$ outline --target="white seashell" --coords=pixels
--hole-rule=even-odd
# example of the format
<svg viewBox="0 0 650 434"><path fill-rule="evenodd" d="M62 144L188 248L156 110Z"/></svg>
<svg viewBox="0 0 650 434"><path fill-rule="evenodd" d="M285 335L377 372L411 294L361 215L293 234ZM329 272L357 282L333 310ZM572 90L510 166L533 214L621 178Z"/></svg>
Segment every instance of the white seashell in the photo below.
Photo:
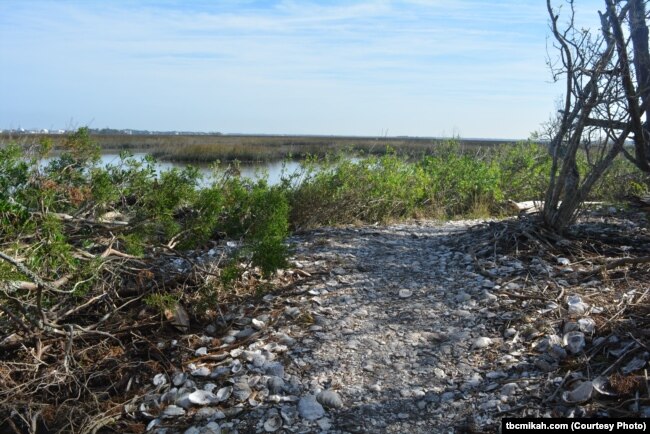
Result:
<svg viewBox="0 0 650 434"><path fill-rule="evenodd" d="M584 303L579 295L572 295L568 297L567 296L568 310L570 314L574 314L581 315L585 313L589 306L588 304Z"/></svg>
<svg viewBox="0 0 650 434"><path fill-rule="evenodd" d="M216 384L212 383L207 383L203 385L203 390L208 391L206 392L211 392L217 387Z"/></svg>
<svg viewBox="0 0 650 434"><path fill-rule="evenodd" d="M194 370L190 373L194 376L204 377L209 375L211 371L210 370L209 368L205 367L201 367L199 368Z"/></svg>
<svg viewBox="0 0 650 434"><path fill-rule="evenodd" d="M258 375L254 375L254 376L249 377L248 381L248 385L252 388L255 388L260 382L262 377Z"/></svg>
<svg viewBox="0 0 650 434"><path fill-rule="evenodd" d="M264 426L264 430L267 432L274 432L281 428L283 424L281 416L277 415L272 416L266 420L263 426Z"/></svg>
<svg viewBox="0 0 650 434"><path fill-rule="evenodd" d="M243 367L242 363L238 360L234 360L231 367L231 372L234 374L236 374L242 371Z"/></svg>
<svg viewBox="0 0 650 434"><path fill-rule="evenodd" d="M295 420L297 416L297 409L294 407L285 406L280 408L280 414L284 422L288 425L293 425Z"/></svg>
<svg viewBox="0 0 650 434"><path fill-rule="evenodd" d="M217 392L215 396L216 396L218 402L222 402L227 400L231 395L233 390L233 386L228 386L226 387L220 388Z"/></svg>
<svg viewBox="0 0 650 434"><path fill-rule="evenodd" d="M247 382L243 381L238 381L240 382L235 383L233 387L232 396L239 401L245 401L251 395L252 391Z"/></svg>
<svg viewBox="0 0 650 434"><path fill-rule="evenodd" d="M213 371L209 377L215 379L226 375L230 373L232 368L223 366L220 366L213 370Z"/></svg>
<svg viewBox="0 0 650 434"><path fill-rule="evenodd" d="M158 387L159 386L161 386L167 383L167 379L165 375L166 374L160 373L156 375L155 375L153 379L153 384Z"/></svg>
<svg viewBox="0 0 650 434"><path fill-rule="evenodd" d="M169 405L164 409L162 413L162 417L166 419L167 419L185 415L185 410L182 408L175 405Z"/></svg>
<svg viewBox="0 0 650 434"><path fill-rule="evenodd" d="M413 292L407 289L403 289L399 291L399 297L402 298L407 298L411 297L412 293Z"/></svg>
<svg viewBox="0 0 650 434"><path fill-rule="evenodd" d="M328 418L321 418L316 422L320 429L324 432L328 432L331 428L332 427L331 420Z"/></svg>
<svg viewBox="0 0 650 434"><path fill-rule="evenodd" d="M256 353L255 351L244 351L241 355L242 357L245 361L250 362L252 361Z"/></svg>
<svg viewBox="0 0 650 434"><path fill-rule="evenodd" d="M278 337L278 341L281 345L292 346L296 343L296 339L295 339L288 335L284 333L278 333L276 336Z"/></svg>
<svg viewBox="0 0 650 434"><path fill-rule="evenodd" d="M194 419L197 420L206 420L211 418L215 416L217 412L217 410L213 408L209 407L201 407L194 415Z"/></svg>
<svg viewBox="0 0 650 434"><path fill-rule="evenodd" d="M587 381L580 383L577 387L570 391L565 391L562 396L563 400L568 403L572 404L576 404L583 403L591 399L594 387L592 381Z"/></svg>
<svg viewBox="0 0 650 434"><path fill-rule="evenodd" d="M515 383L508 383L504 385L503 385L501 389L501 395L508 396L514 395L519 388L519 386Z"/></svg>
<svg viewBox="0 0 650 434"><path fill-rule="evenodd" d="M182 372L177 372L174 376L172 380L174 386L181 386L186 381L188 377L186 373Z"/></svg>
<svg viewBox="0 0 650 434"><path fill-rule="evenodd" d="M147 417L152 418L154 417L152 413L150 412L151 408L151 406L146 403L141 403L139 407L139 410L141 414Z"/></svg>
<svg viewBox="0 0 650 434"><path fill-rule="evenodd" d="M264 322L257 319L252 319L252 324L253 328L258 329L256 330L261 330L266 327L266 324Z"/></svg>
<svg viewBox="0 0 650 434"><path fill-rule="evenodd" d="M185 409L189 409L190 408L192 403L190 402L189 397L190 393L189 392L186 392L179 394L173 403L173 404Z"/></svg>
<svg viewBox="0 0 650 434"><path fill-rule="evenodd" d="M242 348L236 348L230 351L230 355L232 358L236 358L240 356L244 351Z"/></svg>
<svg viewBox="0 0 650 434"><path fill-rule="evenodd" d="M326 390L319 393L316 397L317 401L322 405L327 408L339 408L344 406L343 402L340 397L337 393L329 390Z"/></svg>
<svg viewBox="0 0 650 434"><path fill-rule="evenodd" d="M210 422L205 426L201 429L201 434L220 434L223 432L220 427L218 423L217 423L213 421L211 422Z"/></svg>
<svg viewBox="0 0 650 434"><path fill-rule="evenodd" d="M540 352L545 352L554 345L559 344L563 341L559 336L555 335L550 335L545 337L540 340L534 345L536 350Z"/></svg>
<svg viewBox="0 0 650 434"><path fill-rule="evenodd" d="M476 349L480 349L485 348L492 344L492 339L488 337L478 337L472 344L472 348Z"/></svg>
<svg viewBox="0 0 650 434"><path fill-rule="evenodd" d="M571 354L576 354L582 351L586 345L585 340L584 334L582 332L574 331L565 334L563 338L563 343Z"/></svg>
<svg viewBox="0 0 650 434"><path fill-rule="evenodd" d="M195 351L195 355L198 356L202 356L207 354L208 352L208 351L207 347L200 347Z"/></svg>
<svg viewBox="0 0 650 434"><path fill-rule="evenodd" d="M496 302L498 299L498 297L487 290L484 290L483 295L483 299L489 303Z"/></svg>
<svg viewBox="0 0 650 434"><path fill-rule="evenodd" d="M585 333L590 335L594 333L596 325L595 321L591 318L583 318L579 320L578 321L579 330Z"/></svg>
<svg viewBox="0 0 650 434"><path fill-rule="evenodd" d="M281 346L277 343L275 342L271 342L265 345L264 345L263 349L269 352L273 352L276 351L277 347Z"/></svg>
<svg viewBox="0 0 650 434"><path fill-rule="evenodd" d="M252 363L255 368L260 368L264 366L266 362L266 357L263 356L265 355L259 354L255 354L252 360Z"/></svg>
<svg viewBox="0 0 650 434"><path fill-rule="evenodd" d="M218 402L217 397L211 392L203 390L197 390L189 394L188 398L191 403L198 405L206 405Z"/></svg>
<svg viewBox="0 0 650 434"><path fill-rule="evenodd" d="M269 391L267 388L263 388L259 390L258 391L256 395L256 399L261 402L266 401L269 395Z"/></svg>
<svg viewBox="0 0 650 434"><path fill-rule="evenodd" d="M618 393L614 392L610 387L609 380L601 376L599 376L592 380L594 389L601 395L612 396L618 396Z"/></svg>
<svg viewBox="0 0 650 434"><path fill-rule="evenodd" d="M297 307L287 307L285 310L285 315L286 315L294 319L298 317L300 314L300 309Z"/></svg>
<svg viewBox="0 0 650 434"><path fill-rule="evenodd" d="M571 263L569 259L562 257L558 257L557 259L557 263L560 265L564 265L566 266L571 264L569 263Z"/></svg>
<svg viewBox="0 0 650 434"><path fill-rule="evenodd" d="M161 421L160 419L154 419L150 421L146 428L146 432L152 431L156 426L160 425Z"/></svg>

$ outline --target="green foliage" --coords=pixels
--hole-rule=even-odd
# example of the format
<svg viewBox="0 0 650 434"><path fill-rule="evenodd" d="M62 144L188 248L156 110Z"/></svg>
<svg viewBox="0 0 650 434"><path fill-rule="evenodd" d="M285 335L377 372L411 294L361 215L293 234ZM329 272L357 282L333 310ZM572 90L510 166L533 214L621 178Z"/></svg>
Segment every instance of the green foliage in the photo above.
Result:
<svg viewBox="0 0 650 434"><path fill-rule="evenodd" d="M67 136L63 144L65 159L69 159L75 167L79 167L80 168L97 162L100 158L101 154L101 150L98 144L90 137L90 133L88 127L82 127L73 133Z"/></svg>
<svg viewBox="0 0 650 434"><path fill-rule="evenodd" d="M285 266L287 251L284 241L288 233L289 205L286 190L280 186L276 187L268 186L266 180L262 179L256 182L245 179L234 177L226 179L223 186L224 211L223 215L224 221L223 229L229 236L243 238L247 244L246 250L251 253L253 264L259 266L265 274L269 274L278 268Z"/></svg>
<svg viewBox="0 0 650 434"><path fill-rule="evenodd" d="M11 265L5 262L0 262L0 281L25 280L26 278Z"/></svg>
<svg viewBox="0 0 650 434"><path fill-rule="evenodd" d="M80 298L88 296L100 285L104 259L100 254L110 247L128 255L145 258L159 250L161 245L182 250L201 248L206 242L225 237L239 239L241 248L229 263L236 264L223 271L224 283L232 284L241 277L240 262L259 266L265 276L286 265L289 204L287 189L283 187L271 187L263 180L255 182L239 178L234 172L209 180L203 179L196 168L172 169L158 173L153 157L138 159L124 152L116 164L105 166L98 165L99 151L86 128L82 128L64 140L60 154L53 157L46 164L41 160L51 151L52 143L44 139L37 147L25 151L15 144L0 148L0 242L6 252L11 242L15 256L26 258L25 265L50 282L67 275L75 284L69 293ZM101 233L94 233L92 227L82 221L102 222L111 217L123 223ZM5 264L0 272L4 278L24 277ZM150 303L161 305L170 301L161 296L151 296Z"/></svg>
<svg viewBox="0 0 650 434"><path fill-rule="evenodd" d="M650 190L650 175L639 171L636 166L625 158L618 158L613 161L605 174L594 187L590 194L589 200L603 200L611 202L619 201L630 195L646 195Z"/></svg>
<svg viewBox="0 0 650 434"><path fill-rule="evenodd" d="M493 208L504 198L500 186L500 174L498 166L490 161L478 160L466 155L453 154L443 159L439 157L425 157L421 163L428 176L429 184L434 200L444 209L446 216L471 215L475 209Z"/></svg>
<svg viewBox="0 0 650 434"><path fill-rule="evenodd" d="M324 170L312 174L292 192L291 222L298 227L365 222L373 223L418 216L437 217L484 214L494 209L503 198L500 182L500 170L497 164L486 159L463 154L453 142L438 147L434 155L424 157L414 162L390 152L381 157L370 157L356 161L347 159L323 163L330 165Z"/></svg>
<svg viewBox="0 0 650 434"><path fill-rule="evenodd" d="M376 222L402 217L409 217L421 203L425 194L424 175L421 167L408 163L404 158L391 154L380 157L370 157L356 161L347 159L322 162L327 167L319 172L315 172L298 186L292 194L292 222L299 227L357 222L361 221Z"/></svg>
<svg viewBox="0 0 650 434"><path fill-rule="evenodd" d="M132 233L127 233L120 236L119 239L121 243L121 247L123 248L125 253L138 257L144 256L146 247L147 247L146 241L147 241L146 235L141 232L130 232Z"/></svg>
<svg viewBox="0 0 650 434"><path fill-rule="evenodd" d="M250 212L251 219L247 235L252 251L252 258L253 264L259 266L265 275L269 275L277 269L286 266L286 259L288 251L284 241L288 233L289 204L285 192L278 188L268 187L263 182L251 191Z"/></svg>
<svg viewBox="0 0 650 434"><path fill-rule="evenodd" d="M182 248L191 248L191 246L201 245L210 239L216 236L221 226L221 220L224 204L223 192L221 186L215 184L213 186L201 189L196 195L191 206L192 211L184 217L183 224L186 229L186 236L180 246Z"/></svg>
<svg viewBox="0 0 650 434"><path fill-rule="evenodd" d="M171 294L167 293L153 293L148 295L143 299L146 305L155 309L162 313L166 310L172 310L178 302L178 298Z"/></svg>
<svg viewBox="0 0 650 434"><path fill-rule="evenodd" d="M500 167L500 185L505 197L514 201L541 200L543 195L547 188L552 161L550 154L544 146L538 144L525 142L520 142L514 145L501 145L491 159Z"/></svg>
<svg viewBox="0 0 650 434"><path fill-rule="evenodd" d="M28 266L32 269L40 270L41 274L50 278L56 278L76 269L76 262L72 255L73 246L68 242L62 222L56 218L50 215L46 215L37 223L37 235L40 242L32 245L27 250Z"/></svg>
<svg viewBox="0 0 650 434"><path fill-rule="evenodd" d="M90 191L93 200L102 210L108 208L113 203L117 202L120 197L120 191L115 185L110 173L106 170L94 168L89 175L91 176L90 183Z"/></svg>
<svg viewBox="0 0 650 434"><path fill-rule="evenodd" d="M235 258L226 265L221 269L220 278L222 284L226 287L231 287L233 283L239 279L242 275L242 271L237 262Z"/></svg>
<svg viewBox="0 0 650 434"><path fill-rule="evenodd" d="M29 166L25 160L24 162L22 150L19 146L13 144L1 149L0 150L0 212L18 212L21 208L14 198L26 184L29 176Z"/></svg>

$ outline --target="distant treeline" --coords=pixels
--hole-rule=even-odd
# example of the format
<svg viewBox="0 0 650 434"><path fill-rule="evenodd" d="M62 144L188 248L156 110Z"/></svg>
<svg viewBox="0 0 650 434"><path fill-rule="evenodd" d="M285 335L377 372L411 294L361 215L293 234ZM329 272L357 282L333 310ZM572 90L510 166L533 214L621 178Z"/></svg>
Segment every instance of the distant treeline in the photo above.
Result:
<svg viewBox="0 0 650 434"><path fill-rule="evenodd" d="M321 136L261 135L183 134L178 135L164 134L103 134L92 134L93 139L104 151L118 151L147 152L162 160L193 162L205 162L238 160L244 162L270 161L288 158L300 159L310 156L322 156L343 151L371 155L382 155L389 148L402 155L425 155L431 153L439 146L452 140L456 142L463 148L488 147L510 142L506 140L490 140L453 138L385 137ZM1 133L0 144L18 143L26 146L37 143L43 139L51 140L55 149L60 148L65 141L66 135L36 133L38 134Z"/></svg>

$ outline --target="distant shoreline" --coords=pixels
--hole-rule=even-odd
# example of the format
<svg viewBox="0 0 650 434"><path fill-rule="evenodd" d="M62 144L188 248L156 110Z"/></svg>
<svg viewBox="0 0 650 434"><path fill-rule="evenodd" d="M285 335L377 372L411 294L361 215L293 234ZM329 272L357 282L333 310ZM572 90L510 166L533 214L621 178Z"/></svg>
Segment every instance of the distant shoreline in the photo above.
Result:
<svg viewBox="0 0 650 434"><path fill-rule="evenodd" d="M419 137L370 137L348 136L284 135L212 134L134 134L116 133L102 134L91 131L91 135L103 151L119 151L144 152L149 153L162 160L185 162L200 162L227 161L258 162L271 161L289 158L302 159L311 156L321 157L340 152L352 152L364 154L381 155L389 148L400 154L413 155L420 155L429 153L437 147L451 141L457 142L461 148L490 147L502 144L513 144L521 141L502 139L427 138ZM61 147L67 135L58 133L28 133L4 132L0 135L0 145L15 142L26 146L37 144L43 137L52 140L55 149Z"/></svg>

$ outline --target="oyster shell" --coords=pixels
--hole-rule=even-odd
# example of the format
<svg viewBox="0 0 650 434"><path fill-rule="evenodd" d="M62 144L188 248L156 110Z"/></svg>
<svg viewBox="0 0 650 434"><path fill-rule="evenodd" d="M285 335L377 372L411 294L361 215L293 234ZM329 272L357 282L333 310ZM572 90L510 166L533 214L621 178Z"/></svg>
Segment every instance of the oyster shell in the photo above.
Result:
<svg viewBox="0 0 650 434"><path fill-rule="evenodd" d="M316 396L316 400L322 405L327 408L339 408L344 406L343 402L340 397L337 393L329 390L326 390L321 392Z"/></svg>
<svg viewBox="0 0 650 434"><path fill-rule="evenodd" d="M567 403L574 404L578 404L583 403L591 399L594 388L592 381L584 381L572 390L570 391L565 391L562 395L562 399Z"/></svg>
<svg viewBox="0 0 650 434"><path fill-rule="evenodd" d="M219 403L227 400L231 395L233 390L233 386L229 386L221 388L220 388L215 395Z"/></svg>
<svg viewBox="0 0 650 434"><path fill-rule="evenodd" d="M282 418L278 415L277 414L268 418L264 423L264 430L267 432L274 432L281 428L283 424Z"/></svg>

